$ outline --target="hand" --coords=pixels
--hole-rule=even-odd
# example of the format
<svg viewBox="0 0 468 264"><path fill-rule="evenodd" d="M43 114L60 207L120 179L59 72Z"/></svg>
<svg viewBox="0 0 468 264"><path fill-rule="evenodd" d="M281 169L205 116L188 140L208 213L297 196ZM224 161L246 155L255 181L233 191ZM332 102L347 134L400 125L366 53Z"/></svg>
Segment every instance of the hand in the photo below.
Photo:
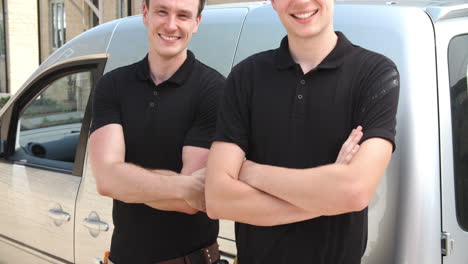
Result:
<svg viewBox="0 0 468 264"><path fill-rule="evenodd" d="M363 135L362 128L363 127L359 126L355 129L354 128L342 146L335 162L337 164L349 164L353 158L354 156L358 151L360 146L358 144L361 139Z"/></svg>
<svg viewBox="0 0 468 264"><path fill-rule="evenodd" d="M245 160L242 165L239 174L239 178L238 180L250 185L251 185L251 182L248 181L250 181L255 177L256 171L256 163L252 161L248 160Z"/></svg>
<svg viewBox="0 0 468 264"><path fill-rule="evenodd" d="M188 177L188 184L186 187L186 191L184 197L184 199L190 207L200 211L206 211L205 198L205 178L206 174L205 172L205 168L202 169L195 172L190 176L186 176Z"/></svg>

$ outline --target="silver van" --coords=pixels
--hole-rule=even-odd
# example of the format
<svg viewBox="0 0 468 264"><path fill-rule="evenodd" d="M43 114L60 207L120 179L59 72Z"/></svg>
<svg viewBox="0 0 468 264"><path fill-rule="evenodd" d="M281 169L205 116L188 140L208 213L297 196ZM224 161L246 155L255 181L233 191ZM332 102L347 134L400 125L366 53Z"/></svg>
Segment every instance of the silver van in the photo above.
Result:
<svg viewBox="0 0 468 264"><path fill-rule="evenodd" d="M367 249L362 263L375 264L468 264L468 1L337 1L335 13L335 29L344 32L353 43L385 55L397 64L401 77L401 89L397 129L397 150L372 202L369 212L369 235ZM89 101L96 82L105 72L140 60L148 50L146 32L140 15L111 22L85 32L59 49L46 60L0 112L0 263L98 263L109 248L112 231L111 199L98 195L86 153L91 113ZM235 64L255 52L278 47L285 32L269 2L208 6L203 13L202 23L190 46L197 58L226 75ZM224 256L231 260L236 254L232 221L221 221L219 240Z"/></svg>

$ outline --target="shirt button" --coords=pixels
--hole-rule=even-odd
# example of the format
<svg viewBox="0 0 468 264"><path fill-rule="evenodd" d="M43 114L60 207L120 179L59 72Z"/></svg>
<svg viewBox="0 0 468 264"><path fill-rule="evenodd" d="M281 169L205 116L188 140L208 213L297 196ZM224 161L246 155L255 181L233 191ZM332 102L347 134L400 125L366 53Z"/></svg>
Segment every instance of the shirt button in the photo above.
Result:
<svg viewBox="0 0 468 264"><path fill-rule="evenodd" d="M303 95L300 94L296 97L300 100L303 99Z"/></svg>
<svg viewBox="0 0 468 264"><path fill-rule="evenodd" d="M306 81L305 83L305 80L302 80L300 81L301 85L305 85Z"/></svg>
<svg viewBox="0 0 468 264"><path fill-rule="evenodd" d="M157 96L158 94L157 90L156 92L155 90L153 93L154 96Z"/></svg>
<svg viewBox="0 0 468 264"><path fill-rule="evenodd" d="M150 102L149 105L151 107L155 107L155 103L154 102Z"/></svg>

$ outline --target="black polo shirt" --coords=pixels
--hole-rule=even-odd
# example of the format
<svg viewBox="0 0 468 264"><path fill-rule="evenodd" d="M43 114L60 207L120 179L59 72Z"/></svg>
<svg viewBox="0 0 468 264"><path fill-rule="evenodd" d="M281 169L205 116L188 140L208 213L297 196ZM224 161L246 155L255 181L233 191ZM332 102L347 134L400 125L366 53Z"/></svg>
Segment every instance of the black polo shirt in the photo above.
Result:
<svg viewBox="0 0 468 264"><path fill-rule="evenodd" d="M376 136L394 142L397 106L399 90L399 74L394 64L384 56L351 44L342 33L337 32L338 40L336 47L332 51L316 68L305 74L292 58L289 51L287 36L283 40L279 48L254 55L236 65L227 79L219 115L215 140L234 143L240 146L246 154L247 159L258 163L291 168L309 168L334 163L341 147L351 130L359 125L363 125L364 133L363 141ZM301 222L279 226L265 227L236 223L236 239L240 264L281 264L302 263L325 264L358 264L365 249L367 237L367 209L359 212L317 218Z"/></svg>
<svg viewBox="0 0 468 264"><path fill-rule="evenodd" d="M122 124L126 148L125 161L150 169L162 169L180 172L182 165L182 147L190 145L209 149L215 131L217 110L224 79L218 72L196 60L189 50L187 59L171 78L156 86L150 77L147 57L137 63L111 71L100 79L94 94L92 132L101 127L110 124ZM200 212L194 215L157 210L142 204L130 204L114 199L113 214L114 230L111 247L111 260L117 264L135 263L148 264L185 255L195 250L209 245L216 240L218 233L218 222L208 218L206 214Z"/></svg>

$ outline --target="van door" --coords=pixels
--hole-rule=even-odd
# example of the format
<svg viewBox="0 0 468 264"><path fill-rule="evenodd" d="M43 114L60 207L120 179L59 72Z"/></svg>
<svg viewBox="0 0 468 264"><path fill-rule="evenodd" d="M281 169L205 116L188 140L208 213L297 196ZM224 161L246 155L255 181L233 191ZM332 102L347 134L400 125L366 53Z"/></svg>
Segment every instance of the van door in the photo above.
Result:
<svg viewBox="0 0 468 264"><path fill-rule="evenodd" d="M0 228L0 236L6 243L0 243L0 263L42 263L47 260L53 263L74 263L74 238L75 206L76 197L80 183L84 156L83 144L87 142L87 134L82 132L88 130L89 124L85 115L88 99L99 71L103 72L99 66L102 59L90 59L82 61L80 57L45 71L33 83L21 91L1 117L1 136L5 157L0 160L0 210L2 214ZM7 249L12 247L16 250Z"/></svg>
<svg viewBox="0 0 468 264"><path fill-rule="evenodd" d="M468 263L468 253L467 249L468 241L468 83L467 79L468 73L468 17L454 19L442 20L435 24L437 44L438 78L439 98L441 161L442 219L442 259L444 264Z"/></svg>

